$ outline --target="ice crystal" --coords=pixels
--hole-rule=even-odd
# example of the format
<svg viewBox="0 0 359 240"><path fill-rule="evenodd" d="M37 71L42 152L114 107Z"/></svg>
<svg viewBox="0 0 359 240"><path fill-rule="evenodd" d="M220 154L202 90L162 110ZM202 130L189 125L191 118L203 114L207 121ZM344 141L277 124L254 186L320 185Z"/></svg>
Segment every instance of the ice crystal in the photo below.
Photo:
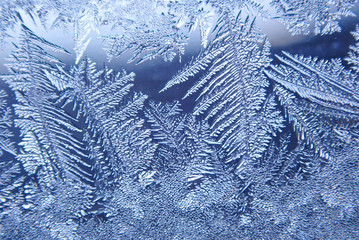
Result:
<svg viewBox="0 0 359 240"><path fill-rule="evenodd" d="M270 1L194 0L167 1L151 0L62 0L58 1L6 0L0 7L0 40L10 54L3 61L7 69L0 76L0 239L356 239L359 233L359 168L358 160L359 124L358 43L354 44L339 58L319 59L314 47L306 57L295 53L298 48L288 48L282 52L271 47L270 40L259 27L261 20L274 19L284 24L292 34L330 34L344 30L341 19L354 15L356 0L308 1L274 0ZM46 36L49 32L67 36L66 43L59 36L56 44ZM351 33L358 42L358 28Z"/></svg>
<svg viewBox="0 0 359 240"><path fill-rule="evenodd" d="M335 0L331 1L311 0L308 1L304 0L297 1L285 0L274 0L270 3L276 8L278 15L276 18L280 21L284 23L292 34L300 34L302 33L307 34L313 31L316 34L331 34L335 32L340 32L341 28L338 21L343 17L354 16L356 15L350 9L354 7L355 0Z"/></svg>

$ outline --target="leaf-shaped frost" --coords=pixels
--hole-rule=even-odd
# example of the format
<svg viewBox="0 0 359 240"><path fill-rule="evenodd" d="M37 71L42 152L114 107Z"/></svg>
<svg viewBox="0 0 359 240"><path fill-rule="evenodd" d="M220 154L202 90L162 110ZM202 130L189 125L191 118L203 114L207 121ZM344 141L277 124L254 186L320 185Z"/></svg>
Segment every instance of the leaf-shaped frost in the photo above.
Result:
<svg viewBox="0 0 359 240"><path fill-rule="evenodd" d="M151 108L146 110L146 116L151 124L154 138L161 144L165 144L175 148L181 148L181 143L183 142L184 134L183 129L185 120L184 116L180 116L181 109L179 108L180 104L176 101L173 105L167 104L155 104L155 102L149 102Z"/></svg>
<svg viewBox="0 0 359 240"><path fill-rule="evenodd" d="M289 30L293 35L302 33L307 34L313 31L316 34L330 34L341 31L341 27L339 25L339 21L342 17L355 16L355 15L350 9L354 7L356 0L334 0L330 1L312 0L272 0L271 3L277 10L277 19L286 25ZM314 22L314 30L311 29L311 23Z"/></svg>
<svg viewBox="0 0 359 240"><path fill-rule="evenodd" d="M45 72L55 70L51 64L54 63L60 64L60 61L45 51L45 47L58 51L67 52L62 48L49 42L42 38L37 36L29 29L22 24L22 34L20 38L20 43L16 46L16 50L12 54L7 65L11 74L4 76L5 80L16 93L17 104L15 104L15 112L18 117L15 121L16 126L21 129L22 140L20 144L23 148L21 153L16 157L22 162L25 169L29 174L35 174L36 172L44 178L40 180L50 187L55 181L63 179L64 176L86 178L86 174L78 168L78 162L83 164L81 155L83 157L81 142L74 137L73 133L81 131L72 124L77 121L70 116L62 109L56 106L55 102L58 97L55 90Z"/></svg>
<svg viewBox="0 0 359 240"><path fill-rule="evenodd" d="M329 157L331 147L330 135L334 134L335 126L340 125L349 127L354 126L357 121L359 110L359 94L357 82L357 76L350 71L344 69L340 61L336 59L329 61L306 58L302 56L292 56L290 53L282 52L285 57L277 56L282 64L278 66L271 66L271 70L264 70L267 76L282 86L275 87L275 91L281 103L285 108L288 114L289 119L294 125L295 129L302 140L306 139L309 144L314 144L314 146L321 156ZM295 97L290 91L299 95L302 99ZM340 120L337 124L335 119Z"/></svg>
<svg viewBox="0 0 359 240"><path fill-rule="evenodd" d="M158 2L155 5L153 1L147 0L135 0L129 5L118 3L112 3L111 8L110 16L114 18L112 24L113 29L117 30L120 34L99 37L105 47L105 51L110 59L120 56L128 51L132 51L132 56L127 62L137 61L138 63L158 57L162 57L166 61L172 61L177 54L181 55L184 54L184 48L187 38L176 25L172 15L164 11L161 11L162 7L157 7L157 4L165 6L163 10L166 10L166 3ZM132 8L135 4L138 8ZM148 16L145 18L142 16Z"/></svg>
<svg viewBox="0 0 359 240"><path fill-rule="evenodd" d="M273 71L266 71L267 75L274 80L283 85L288 89L299 94L300 96L323 106L350 113L355 114L359 113L359 93L355 75L348 71L342 66L340 60L335 59L330 62L323 60L318 61L317 59L305 58L302 56L293 56L283 51L284 58L280 56L276 56L283 64L279 67L272 66Z"/></svg>
<svg viewBox="0 0 359 240"><path fill-rule="evenodd" d="M21 176L22 172L21 164L17 161L15 159L17 152L14 141L14 134L12 130L13 124L13 118L11 109L7 106L7 95L4 90L0 90L0 218L12 211L12 208L18 205L18 201L22 200L21 194L19 190L22 186L24 181L25 176Z"/></svg>
<svg viewBox="0 0 359 240"><path fill-rule="evenodd" d="M63 103L65 108L66 106L72 104L74 111L78 113L80 118L84 118L84 140L87 144L88 157L91 159L92 169L95 175L95 184L100 192L117 185L123 174L127 174L143 177L151 171L150 164L156 147L151 141L150 132L143 127L143 120L137 117L139 112L142 109L147 96L141 93L132 93L131 88L132 88L135 74L131 73L127 74L125 71L117 73L106 67L102 70L98 71L94 62L86 58L78 66L74 66L69 73L62 70L59 73L55 71L47 73L51 76L52 83L60 89L66 89L59 101Z"/></svg>
<svg viewBox="0 0 359 240"><path fill-rule="evenodd" d="M165 174L166 167L170 171L182 171L185 166L188 185L195 185L210 176L214 176L219 172L222 167L217 155L216 145L220 145L210 135L208 124L204 121L196 121L196 117L182 113L179 102L169 103L157 103L149 102L150 107L146 109L145 114L151 124L154 138L159 143L159 147L155 164Z"/></svg>
<svg viewBox="0 0 359 240"><path fill-rule="evenodd" d="M90 38L89 35L92 29L94 29L92 20L87 17L92 15L85 11L82 14L72 21L74 21L74 39L75 45L74 50L76 54L76 58L75 63L78 64L91 40L91 36Z"/></svg>
<svg viewBox="0 0 359 240"><path fill-rule="evenodd" d="M350 51L348 52L348 56L344 59L350 64L351 64L352 69L356 71L357 72L359 72L359 27L357 24L355 31L351 32L356 41L356 44L352 46L350 46Z"/></svg>
<svg viewBox="0 0 359 240"><path fill-rule="evenodd" d="M239 161L243 163L259 157L266 147L272 134L282 127L282 120L279 114L275 109L275 103L273 99L266 99L265 92L268 82L261 69L269 65L269 44L263 35L259 34L252 21L248 19L240 20L240 15L236 18L227 13L222 15L216 26L218 30L212 44L192 62L169 81L164 89L185 81L203 69L204 73L195 84L187 93L185 97L200 91L194 111L195 115L205 115L210 122L212 131L211 135L218 138L227 154L226 161L235 163L237 170L240 170Z"/></svg>
<svg viewBox="0 0 359 240"><path fill-rule="evenodd" d="M211 61L224 51L224 48L220 48L218 49L208 49L204 52L202 53L194 60L189 64L186 67L173 77L171 79L166 85L160 92L162 92L175 85L179 84L188 80L188 78L193 76L200 72L200 71L205 69ZM200 86L196 87L196 90L205 84L203 82Z"/></svg>
<svg viewBox="0 0 359 240"><path fill-rule="evenodd" d="M7 103L6 99L7 95L5 91L1 90L0 91L0 156L3 155L3 151L10 153L15 156L16 154L16 150L15 145L11 139L13 137L13 133L11 132L10 127L12 127L13 123L12 114L11 109L7 107Z"/></svg>

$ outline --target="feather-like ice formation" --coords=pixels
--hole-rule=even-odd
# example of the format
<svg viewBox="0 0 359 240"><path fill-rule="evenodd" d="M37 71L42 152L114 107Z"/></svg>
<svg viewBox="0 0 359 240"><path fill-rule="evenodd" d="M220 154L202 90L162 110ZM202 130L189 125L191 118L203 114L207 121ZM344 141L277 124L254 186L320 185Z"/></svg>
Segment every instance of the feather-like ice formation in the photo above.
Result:
<svg viewBox="0 0 359 240"><path fill-rule="evenodd" d="M321 59L293 54L293 48L278 54L278 49L271 49L270 40L257 26L259 21L273 18L286 26L292 34L330 34L344 30L342 18L354 15L356 0L299 0L242 1L222 0L190 0L170 1L148 0L38 0L4 0L0 8L0 40L2 44L13 41L3 50L11 52L4 62L7 68L0 76L0 239L356 239L359 234L359 161L359 122L358 43L351 46L345 59ZM46 35L51 31L68 33L66 42L56 35L50 43ZM167 67L179 71L167 80ZM185 52L187 45L196 56L191 59ZM168 80L159 94L153 90ZM357 42L359 38L357 28L352 34ZM158 58L167 61L164 68L161 62ZM73 48L73 54L63 47ZM130 62L147 63L138 66ZM179 64L181 60L186 61L184 67Z"/></svg>

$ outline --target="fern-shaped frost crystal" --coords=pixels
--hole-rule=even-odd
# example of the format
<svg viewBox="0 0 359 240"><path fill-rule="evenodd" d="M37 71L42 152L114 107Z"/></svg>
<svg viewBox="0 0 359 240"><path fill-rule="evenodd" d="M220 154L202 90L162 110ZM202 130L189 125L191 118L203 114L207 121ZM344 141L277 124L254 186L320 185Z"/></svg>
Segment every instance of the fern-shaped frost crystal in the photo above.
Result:
<svg viewBox="0 0 359 240"><path fill-rule="evenodd" d="M4 89L0 91L0 239L357 239L359 234L359 164L358 160L359 124L358 44L351 47L347 60L351 70L338 59L326 60L283 53L275 56L277 65L271 65L270 43L257 27L257 19L272 17L285 24L292 34L329 34L341 31L339 19L354 15L350 10L357 0L273 0L269 1L251 0L192 0L170 1L148 0L37 0L3 0L0 9L0 41L5 41L9 29L20 30L6 64L9 73L0 76ZM90 39L98 34L109 59L117 61L115 57L127 58L129 62L159 63L151 60L159 57L171 62L178 54L181 61L187 42L203 47L198 55L168 81L157 97L150 89L142 88L152 94L146 95L133 89L158 83L142 85L147 69L124 64L119 70L111 70L105 62L102 69L85 54L92 54L96 41ZM74 52L71 64L65 49L44 39L34 32L47 32L50 28L73 31ZM165 95L166 90L193 80L194 84L183 95L183 110L179 102L155 102L149 98L173 98ZM136 80L134 72L126 72L123 68L134 68L140 77ZM353 34L358 42L359 34L357 28ZM62 56L69 64L61 62Z"/></svg>
<svg viewBox="0 0 359 240"><path fill-rule="evenodd" d="M355 31L352 32L352 34L356 41L356 44L352 46L350 46L350 50L347 57L344 59L350 64L351 64L352 69L356 71L357 72L359 72L359 27L357 24Z"/></svg>
<svg viewBox="0 0 359 240"><path fill-rule="evenodd" d="M95 179L100 186L101 184L111 186L111 182L116 185L122 174L129 173L136 175L145 173L149 168L149 164L153 156L155 145L151 144L150 131L143 128L143 120L137 117L139 111L142 109L147 96L140 93L132 93L131 88L132 88L135 74L123 72L115 73L108 68L98 71L94 63L90 59L86 59L81 62L79 66L75 67L68 73L61 69L60 74L55 71L48 74L52 80L52 84L60 90L66 90L59 100L65 106L72 104L74 110L78 113L78 117L83 116L86 118L83 124L87 127L84 137L89 153L89 157L94 162L92 167L95 172Z"/></svg>
<svg viewBox="0 0 359 240"><path fill-rule="evenodd" d="M354 16L356 15L350 9L354 7L356 0L334 0L330 1L312 0L274 0L270 3L276 8L278 16L276 17L279 21L284 23L292 34L308 34L313 31L316 34L331 34L335 32L340 32L341 28L338 21L343 17ZM312 25L314 21L314 27Z"/></svg>
<svg viewBox="0 0 359 240"><path fill-rule="evenodd" d="M46 52L43 47L47 47L56 51L65 51L61 48L37 36L23 24L20 43L16 46L16 50L12 55L7 66L11 74L3 77L6 81L15 92L17 101L18 102L15 106L15 113L19 118L15 120L15 125L21 129L22 140L20 144L22 151L17 157L23 164L25 169L29 174L33 174L38 171L47 185L51 185L56 179L60 179L65 176L76 175L80 174L75 166L81 159L81 143L73 137L73 132L77 132L80 130L71 124L75 120L63 110L56 106L55 102L58 96L55 91L46 75L46 71L50 71L53 68L51 63L61 63L55 58Z"/></svg>
<svg viewBox="0 0 359 240"><path fill-rule="evenodd" d="M275 90L282 105L285 106L288 116L298 133L300 139L307 139L308 143L314 145L321 156L329 157L328 153L332 147L329 135L337 128L339 129L346 126L356 126L359 112L359 96L357 80L357 76L350 71L344 69L339 59L334 59L330 62L325 60L319 60L315 58L306 58L302 56L294 56L283 51L283 56L276 56L283 63L278 66L271 66L271 70L265 70L266 75L282 86L276 86ZM302 99L298 99L292 93L298 94Z"/></svg>
<svg viewBox="0 0 359 240"><path fill-rule="evenodd" d="M7 99L6 101L7 96L6 92L2 90L0 90L0 157L5 152L11 153L11 154L15 156L16 154L16 150L15 145L12 141L12 139L11 139L14 135L10 129L11 128L13 124L12 113L11 109L7 106Z"/></svg>
<svg viewBox="0 0 359 240"><path fill-rule="evenodd" d="M249 159L258 158L265 149L271 135L281 128L282 124L279 114L275 109L275 104L273 96L266 97L265 92L268 82L261 69L269 65L269 44L265 38L257 32L252 22L248 18L244 21L240 20L240 15L236 18L228 14L223 14L216 27L218 31L212 44L193 61L170 80L164 88L164 90L186 80L204 70L204 73L184 97L194 94L200 90L200 94L197 98L198 103L193 111L196 116L204 114L211 124L212 136L217 137L226 151L231 157L226 158L227 163L243 158L242 164ZM241 169L238 162L236 168Z"/></svg>

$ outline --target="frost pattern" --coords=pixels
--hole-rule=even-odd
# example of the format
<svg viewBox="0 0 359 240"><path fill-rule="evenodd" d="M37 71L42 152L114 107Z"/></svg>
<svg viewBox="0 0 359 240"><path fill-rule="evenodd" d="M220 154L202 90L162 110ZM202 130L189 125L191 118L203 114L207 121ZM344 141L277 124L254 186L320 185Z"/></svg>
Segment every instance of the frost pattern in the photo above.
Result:
<svg viewBox="0 0 359 240"><path fill-rule="evenodd" d="M27 0L5 0L0 9L0 41L4 43L18 23L23 22L24 17L30 17L34 22L38 20L46 28L58 28L72 33L77 64L79 62L93 37L97 36L104 45L104 49L110 59L119 56L129 51L133 53L128 62L136 61L138 63L160 57L167 61L172 61L176 55L182 56L190 34L197 29L200 31L201 43L205 48L208 44L208 37L215 24L215 17L226 12L234 13L240 9L244 10L254 15L259 15L265 19L272 18L284 23L292 34L307 34L313 31L316 34L329 34L342 31L338 21L345 17L356 16L351 10L357 0L346 0L324 1L316 0L304 1L274 0L267 2L256 0L237 1L225 0L196 1L192 0L179 1L137 0L113 0L107 1L97 0L69 1L63 0L54 2L46 0L35 1ZM114 34L102 34L110 30L117 32Z"/></svg>
<svg viewBox="0 0 359 240"><path fill-rule="evenodd" d="M20 42L12 56L8 65L9 70L11 74L5 77L6 82L10 85L11 89L15 92L18 103L14 106L18 119L15 120L15 125L21 129L21 134L22 140L19 145L23 147L20 153L17 157L23 164L24 168L30 174L40 171L41 176L46 184L51 185L54 180L63 178L69 174L76 174L76 169L69 170L67 166L80 161L79 151L81 148L81 143L74 138L72 133L80 130L73 125L70 125L71 121L76 121L64 111L56 106L54 102L58 96L51 85L49 80L46 76L46 72L52 68L50 62L60 63L56 59L45 51L42 47L48 47L56 51L63 51L63 49L35 35L26 26L22 25L22 35L20 38Z"/></svg>
<svg viewBox="0 0 359 240"><path fill-rule="evenodd" d="M357 76L350 71L344 69L339 59L333 59L331 62L298 56L293 56L288 53L282 52L285 57L279 56L276 57L283 63L279 66L271 66L272 70L265 71L266 75L284 87L276 86L275 91L278 96L279 100L286 110L290 121L293 122L294 128L302 140L306 139L307 143L315 147L321 156L329 158L331 150L337 142L330 136L341 132L343 130L350 131L357 126L359 110ZM297 99L290 91L299 95L303 99Z"/></svg>
<svg viewBox="0 0 359 240"><path fill-rule="evenodd" d="M351 47L347 58L350 68L338 59L323 60L284 52L275 56L276 64L272 64L270 42L256 25L258 19L274 17L285 24L293 34L308 34L313 22L315 34L329 34L340 30L338 23L341 17L352 16L350 10L356 1L271 1L272 5L257 0L235 1L226 0L206 1L185 0L181 1L134 0L42 1L15 0L0 6L0 41L7 41L12 29L19 28L20 32L6 61L8 72L1 75L0 106L0 238L5 239L356 239L359 234L358 220L359 208L358 116L359 112L357 44ZM113 63L129 52L129 62L142 63L160 57L167 61L180 61L190 37L200 36L201 52L167 82L160 94L165 94L176 87L189 86L183 98L170 102L153 101L158 97L137 91L138 81L135 72L115 71L85 56L94 37L99 37ZM73 32L74 54L46 40L24 25L28 17L45 29L56 28ZM71 66L55 57L57 52L72 57ZM358 29L352 34L358 43ZM272 16L271 6L278 11Z"/></svg>
<svg viewBox="0 0 359 240"><path fill-rule="evenodd" d="M24 178L21 174L22 168L21 164L14 159L17 154L17 149L13 138L15 134L14 134L12 130L13 124L13 117L12 112L7 102L8 95L3 89L0 92L0 212L0 218L7 214L11 214L12 209L16 203L22 197L18 195L19 188L23 185Z"/></svg>
<svg viewBox="0 0 359 240"><path fill-rule="evenodd" d="M269 44L264 37L258 33L253 24L248 18L244 21L239 21L240 17L235 18L229 14L224 14L216 26L219 30L211 46L202 53L168 82L162 91L187 80L201 71L206 71L184 97L185 98L201 90L197 99L198 103L194 109L194 115L200 115L205 114L207 120L211 120L211 136L217 137L222 146L231 157L227 157L226 162L234 164L238 172L242 171L249 162L260 157L265 150L270 139L282 126L282 120L275 106L273 95L266 96L265 92L268 82L261 69L269 65Z"/></svg>
<svg viewBox="0 0 359 240"><path fill-rule="evenodd" d="M58 101L63 102L63 106L72 105L73 111L77 112L79 119L80 115L85 116L83 134L88 154L87 157L91 159L95 185L100 190L112 186L116 186L118 181L123 173L127 172L137 176L144 174L150 170L149 165L153 157L155 145L151 143L150 131L143 128L144 121L137 117L138 111L142 109L147 96L140 93L131 93L130 91L133 86L134 77L134 73L127 74L126 72L114 73L113 70L106 68L98 72L95 65L90 59L85 59L79 66L72 69L69 74L62 70L60 73L54 72L51 75L52 83L60 90L66 90Z"/></svg>
<svg viewBox="0 0 359 240"><path fill-rule="evenodd" d="M7 99L6 99L8 96L4 90L0 90L0 111L1 115L0 122L0 156L4 154L4 152L7 152L13 154L11 155L16 155L17 153L14 142L10 140L14 135L10 129L12 127L13 123L12 113L11 109L7 106Z"/></svg>
<svg viewBox="0 0 359 240"><path fill-rule="evenodd" d="M276 17L279 21L284 23L293 35L300 34L308 34L313 31L316 34L331 34L335 32L340 32L341 28L338 21L343 17L356 16L350 9L355 5L356 0L334 0L330 1L312 0L307 1L307 0L294 1L288 0L273 0L271 3L277 11L278 16Z"/></svg>
<svg viewBox="0 0 359 240"><path fill-rule="evenodd" d="M357 72L359 72L359 59L358 61L359 55L359 28L357 24L355 31L352 32L352 34L356 41L356 44L352 46L350 46L350 50L347 57L344 59L350 64L351 64L352 69L356 71Z"/></svg>
<svg viewBox="0 0 359 240"><path fill-rule="evenodd" d="M183 114L178 102L171 104L165 104L150 102L151 108L145 110L146 115L151 123L154 139L158 141L159 146L158 153L155 164L158 164L157 168L165 172L170 171L182 171L187 168L187 181L189 185L201 182L204 178L216 175L221 164L217 155L216 147L219 143L212 138L209 133L209 125L204 121L197 122L194 117L187 114ZM167 162L171 158L173 162Z"/></svg>

